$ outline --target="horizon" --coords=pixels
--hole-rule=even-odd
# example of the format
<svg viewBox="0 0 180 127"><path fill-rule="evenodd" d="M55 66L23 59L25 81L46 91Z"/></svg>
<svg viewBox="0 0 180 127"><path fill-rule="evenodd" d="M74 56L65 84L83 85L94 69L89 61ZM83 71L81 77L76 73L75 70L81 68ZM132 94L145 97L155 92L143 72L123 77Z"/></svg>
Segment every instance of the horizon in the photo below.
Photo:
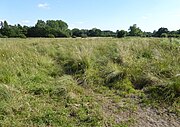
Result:
<svg viewBox="0 0 180 127"><path fill-rule="evenodd" d="M177 6L180 5L180 1L176 0L157 0L159 1L153 0L150 1L146 0L141 0L137 1L129 0L125 1L119 0L112 0L114 1L106 0L106 3L102 0L96 0L87 1L79 0L75 1L71 0L33 0L24 2L23 0L15 0L13 1L7 0L2 2L1 1L1 5L0 12L1 12L0 21L6 20L9 24L13 25L18 24L30 26L34 26L38 20L61 20L65 21L68 25L70 29L76 28L81 29L88 29L97 28L103 30L110 30L115 32L117 30L124 30L128 31L129 27L135 24L143 31L149 32L153 32L154 30L158 30L159 28L164 27L171 31L180 29L180 24L178 23L180 20L180 8Z"/></svg>

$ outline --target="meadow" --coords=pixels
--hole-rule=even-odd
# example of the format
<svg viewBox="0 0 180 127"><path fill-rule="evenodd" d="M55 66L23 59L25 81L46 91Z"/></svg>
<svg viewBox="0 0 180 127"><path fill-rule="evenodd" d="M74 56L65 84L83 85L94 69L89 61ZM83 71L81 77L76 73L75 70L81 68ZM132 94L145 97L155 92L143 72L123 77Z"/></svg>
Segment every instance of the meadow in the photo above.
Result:
<svg viewBox="0 0 180 127"><path fill-rule="evenodd" d="M164 127L169 126L179 126L180 104L180 39L156 38L138 38L128 37L123 39L113 38L68 38L64 39L32 38L22 39L4 38L0 38L0 126L5 127L19 127L23 126L36 127L117 127L139 126L145 124L151 126L153 119L154 126L159 124L157 119L164 121L161 123Z"/></svg>

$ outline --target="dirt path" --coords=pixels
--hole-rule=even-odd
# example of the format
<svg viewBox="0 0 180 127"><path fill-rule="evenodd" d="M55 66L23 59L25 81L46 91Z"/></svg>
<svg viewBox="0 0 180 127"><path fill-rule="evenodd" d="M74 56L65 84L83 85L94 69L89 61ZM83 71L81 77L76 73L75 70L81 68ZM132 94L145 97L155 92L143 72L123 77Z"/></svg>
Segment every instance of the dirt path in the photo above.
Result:
<svg viewBox="0 0 180 127"><path fill-rule="evenodd" d="M128 98L127 97L128 101L125 99L123 99L119 102L118 103L113 101L111 98L102 96L103 95L98 94L96 97L99 101L100 99L102 103L103 101L102 109L106 118L112 118L114 119L116 123L123 123L130 122L129 126L132 127L180 127L180 118L176 115L174 113L170 113L168 110L163 108L158 110L154 108L149 107L145 107L143 108L138 104L136 99ZM107 125L104 125L109 127L114 125L110 125L106 124Z"/></svg>
<svg viewBox="0 0 180 127"><path fill-rule="evenodd" d="M180 127L180 118L176 115L173 113L169 113L167 109L163 109L159 110L148 107L149 108L144 109L140 108L135 112L134 116L137 122L132 126L134 127Z"/></svg>

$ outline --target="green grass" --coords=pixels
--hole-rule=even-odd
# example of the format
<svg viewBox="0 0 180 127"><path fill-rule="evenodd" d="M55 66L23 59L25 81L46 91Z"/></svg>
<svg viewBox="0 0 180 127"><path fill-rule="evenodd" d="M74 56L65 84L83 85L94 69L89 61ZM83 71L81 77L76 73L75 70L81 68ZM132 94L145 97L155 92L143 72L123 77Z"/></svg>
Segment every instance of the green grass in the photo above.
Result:
<svg viewBox="0 0 180 127"><path fill-rule="evenodd" d="M35 39L31 39L0 39L0 126L57 126L70 127L79 126L83 127L106 126L119 126L125 127L133 124L132 119L125 121L116 122L116 117L119 113L125 110L135 111L138 103L142 103L146 105L167 106L179 115L180 103L180 39L175 39L171 43L169 39L141 38L126 38L122 39L110 38L97 38L75 39L43 39L39 38ZM118 105L121 100L127 100L126 105L121 108ZM133 95L138 98L135 102L129 101ZM106 108L111 106L111 109ZM116 105L114 108L112 104Z"/></svg>

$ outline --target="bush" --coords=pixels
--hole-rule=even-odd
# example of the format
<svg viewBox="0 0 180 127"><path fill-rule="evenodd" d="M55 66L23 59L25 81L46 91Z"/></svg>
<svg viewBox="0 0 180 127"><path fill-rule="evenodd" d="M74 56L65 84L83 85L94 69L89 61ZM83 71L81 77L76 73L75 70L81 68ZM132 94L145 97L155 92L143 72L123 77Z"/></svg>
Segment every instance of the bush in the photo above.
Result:
<svg viewBox="0 0 180 127"><path fill-rule="evenodd" d="M123 30L117 32L117 36L118 38L122 38L127 36L127 32Z"/></svg>
<svg viewBox="0 0 180 127"><path fill-rule="evenodd" d="M3 38L3 36L0 32L0 38Z"/></svg>
<svg viewBox="0 0 180 127"><path fill-rule="evenodd" d="M168 37L167 33L163 33L162 32L161 37L167 38Z"/></svg>
<svg viewBox="0 0 180 127"><path fill-rule="evenodd" d="M52 34L48 34L48 38L54 38L56 37Z"/></svg>
<svg viewBox="0 0 180 127"><path fill-rule="evenodd" d="M76 38L75 34L74 36L73 34L72 38Z"/></svg>
<svg viewBox="0 0 180 127"><path fill-rule="evenodd" d="M24 34L20 34L19 36L20 38L24 38L25 40L26 36Z"/></svg>
<svg viewBox="0 0 180 127"><path fill-rule="evenodd" d="M87 38L88 37L87 34L81 34L81 38Z"/></svg>
<svg viewBox="0 0 180 127"><path fill-rule="evenodd" d="M8 36L3 36L5 35L0 34L0 38L8 38Z"/></svg>

